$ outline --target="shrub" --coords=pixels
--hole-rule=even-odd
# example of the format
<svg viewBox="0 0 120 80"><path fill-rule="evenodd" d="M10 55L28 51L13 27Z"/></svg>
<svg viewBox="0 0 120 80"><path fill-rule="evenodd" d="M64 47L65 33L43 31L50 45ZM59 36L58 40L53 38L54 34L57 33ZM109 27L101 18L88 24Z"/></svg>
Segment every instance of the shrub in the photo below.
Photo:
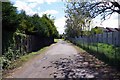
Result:
<svg viewBox="0 0 120 80"><path fill-rule="evenodd" d="M1 61L0 66L1 67L3 68L1 69L8 69L8 68L10 65L11 61L9 60L5 57L0 57L0 63Z"/></svg>

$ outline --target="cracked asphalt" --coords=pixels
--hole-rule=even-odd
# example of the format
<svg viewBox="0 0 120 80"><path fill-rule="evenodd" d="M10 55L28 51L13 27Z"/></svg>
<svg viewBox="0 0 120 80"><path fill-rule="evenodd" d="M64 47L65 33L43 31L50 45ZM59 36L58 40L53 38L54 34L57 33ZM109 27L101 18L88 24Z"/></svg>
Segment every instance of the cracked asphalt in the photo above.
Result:
<svg viewBox="0 0 120 80"><path fill-rule="evenodd" d="M71 44L61 40L59 40L59 42L51 46L50 47L44 54L36 55L38 56L34 59L32 59L25 64L23 66L16 70L9 76L6 78L63 78L67 79L72 78L90 78L103 79L101 78L112 79L114 78L119 79L120 77L120 72L118 72L114 69L109 66L103 62L99 60L93 56L86 52L80 52L75 49Z"/></svg>

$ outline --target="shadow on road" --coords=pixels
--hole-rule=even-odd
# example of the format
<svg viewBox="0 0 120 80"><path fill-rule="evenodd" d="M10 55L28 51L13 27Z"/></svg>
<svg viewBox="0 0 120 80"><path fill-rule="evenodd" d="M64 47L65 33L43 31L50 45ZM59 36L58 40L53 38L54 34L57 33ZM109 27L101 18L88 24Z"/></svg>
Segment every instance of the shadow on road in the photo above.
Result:
<svg viewBox="0 0 120 80"><path fill-rule="evenodd" d="M114 69L112 69L108 66L102 62L93 57L94 56L89 55L89 57L85 58L87 56L83 55L81 56L79 55L73 55L76 57L73 59L70 58L72 56L69 56L69 58L65 58L60 58L59 60L52 62L51 61L53 67L57 69L57 71L51 74L54 78L63 78L67 79L72 78L91 78L89 79L97 78L97 79L101 78L105 79L104 78L110 79L117 78L119 78L120 76L119 74L118 76Z"/></svg>

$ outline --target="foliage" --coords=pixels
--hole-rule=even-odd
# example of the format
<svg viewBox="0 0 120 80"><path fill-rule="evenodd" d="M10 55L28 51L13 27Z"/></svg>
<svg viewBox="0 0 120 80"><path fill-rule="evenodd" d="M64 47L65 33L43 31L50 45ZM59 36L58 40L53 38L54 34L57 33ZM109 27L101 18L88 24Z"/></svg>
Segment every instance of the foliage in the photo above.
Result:
<svg viewBox="0 0 120 80"><path fill-rule="evenodd" d="M83 47L87 49L89 48L89 50L93 50L92 51L97 53L100 54L100 53L105 55L110 59L115 59L120 61L120 51L119 53L120 47L115 47L115 46L103 43L96 43L86 44L85 42L83 46L79 41L74 43L76 43L76 44Z"/></svg>
<svg viewBox="0 0 120 80"><path fill-rule="evenodd" d="M105 62L105 63L110 64L110 65L115 67L119 69L120 63L120 47L117 47L109 44L101 43L93 43L89 44L85 43L80 43L82 42L78 41L71 40L71 42L85 50L99 59Z"/></svg>
<svg viewBox="0 0 120 80"><path fill-rule="evenodd" d="M120 5L118 1L113 0L107 1L109 0L100 1L96 1L92 2L94 1L80 2L83 0L79 0L81 1L78 1L78 6L79 4L78 9L78 10L82 10L83 14L88 14L86 12L88 11L90 14L92 18L94 18L99 15L100 15L102 20L104 20L108 17L109 18L113 13L117 13L120 14Z"/></svg>
<svg viewBox="0 0 120 80"><path fill-rule="evenodd" d="M97 27L93 28L91 30L92 35L93 34L99 34L103 33L103 30L101 28Z"/></svg>
<svg viewBox="0 0 120 80"><path fill-rule="evenodd" d="M41 17L42 26L43 24L45 28L46 27L45 31L46 29L46 33L47 37L53 36L51 37L57 37L58 36L58 32L54 24L54 23L53 19L49 19L51 18L49 17L45 14Z"/></svg>
<svg viewBox="0 0 120 80"><path fill-rule="evenodd" d="M59 39L54 39L54 41L55 43L59 42Z"/></svg>
<svg viewBox="0 0 120 80"><path fill-rule="evenodd" d="M14 5L10 3L12 2L2 2L2 27L3 25L2 31L3 29L2 34L3 37L2 38L3 43L2 46L3 46L2 53L4 58L3 59L4 63L5 62L4 68L7 68L5 67L9 66L9 62L8 61L13 61L19 58L24 55L25 55L25 54L21 52L26 51L23 49L27 46L26 45L22 45L23 41L27 40L26 35L37 35L41 37L41 38L44 37L48 38L49 37L53 39L54 38L59 36L58 32L55 25L54 24L54 19L50 18L50 16L46 15L46 14L41 17L40 18L38 14L34 14L33 16L26 15L25 11L21 10L18 14L17 8L13 6ZM8 62L8 66L6 63Z"/></svg>
<svg viewBox="0 0 120 80"><path fill-rule="evenodd" d="M16 7L14 7L12 6L14 5L9 2L5 3L7 2L2 2L2 27L3 25L2 29L2 33L3 37L2 35L3 42L2 47L3 47L2 52L5 53L3 52L7 51L7 49L10 45L11 44L13 43L13 38L12 40L13 36L13 35L16 30L18 26L18 22L19 24L17 16Z"/></svg>
<svg viewBox="0 0 120 80"><path fill-rule="evenodd" d="M22 15L26 16L24 17L20 20L20 25L18 29L20 32L28 34L30 33L31 34L37 34L42 37L53 37L55 36L53 35L58 36L58 32L55 26L53 21L51 21L53 20L49 18L46 14L41 17L38 16L38 14L34 14L33 16L28 16L25 14L26 13L22 11L19 15L22 16Z"/></svg>
<svg viewBox="0 0 120 80"><path fill-rule="evenodd" d="M17 31L14 33L14 37L17 36L26 37L26 34L21 33Z"/></svg>
<svg viewBox="0 0 120 80"><path fill-rule="evenodd" d="M67 2L66 6L67 10L65 11L66 13L66 19L67 17L66 24L66 30L65 30L67 38L68 37L76 37L84 35L83 34L83 32L88 31L89 31L90 26L91 22L91 17L89 13L90 12L86 12L86 15L84 15L82 14L82 10L78 9L78 3L74 1L70 1L72 2Z"/></svg>
<svg viewBox="0 0 120 80"><path fill-rule="evenodd" d="M10 65L11 61L10 61L5 57L0 57L0 63L1 61L0 66L2 66L2 69L7 69Z"/></svg>
<svg viewBox="0 0 120 80"><path fill-rule="evenodd" d="M5 30L15 32L17 27L18 27L18 22L19 24L18 19L16 9L17 8L12 6L14 5L9 2L2 2L2 21L3 25L2 23L3 27L2 29Z"/></svg>
<svg viewBox="0 0 120 80"><path fill-rule="evenodd" d="M89 1L85 2L81 0L76 1L72 0L66 0L66 17L67 19L66 24L67 22L66 26L66 30L65 30L67 37L75 37L84 35L84 33L86 34L87 32L89 36L90 25L92 21L92 19L93 19L99 15L100 15L102 20L106 20L107 18L111 18L110 17L113 13L117 13L120 14L120 4L116 1L112 0L110 1L104 0L106 1ZM99 29L93 29L92 32L97 34L101 33L101 30Z"/></svg>
<svg viewBox="0 0 120 80"><path fill-rule="evenodd" d="M36 52L32 52L26 55L21 56L20 58L14 61L11 61L9 60L5 57L0 57L0 62L1 62L0 66L2 66L2 69L8 69L6 70L16 69L14 68L19 67L24 64L24 63L32 58L33 58L38 55L45 52L47 48L48 50L48 47L47 47L45 47ZM6 73L4 70L2 74L3 74L4 77L6 74Z"/></svg>

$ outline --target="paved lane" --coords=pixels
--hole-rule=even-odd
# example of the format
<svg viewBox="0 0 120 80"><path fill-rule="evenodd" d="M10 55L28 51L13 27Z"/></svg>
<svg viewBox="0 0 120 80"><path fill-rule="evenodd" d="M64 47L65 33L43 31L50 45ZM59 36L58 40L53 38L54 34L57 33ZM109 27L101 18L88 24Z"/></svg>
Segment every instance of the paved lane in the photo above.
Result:
<svg viewBox="0 0 120 80"><path fill-rule="evenodd" d="M71 44L61 40L59 42L51 46L48 50L44 55L41 54L39 55L34 59L30 62L30 61L21 68L17 70L12 74L8 77L19 78L113 78L114 74L110 74L111 72L115 72L115 70L111 68L91 55L87 53L79 53L78 55L78 52Z"/></svg>

